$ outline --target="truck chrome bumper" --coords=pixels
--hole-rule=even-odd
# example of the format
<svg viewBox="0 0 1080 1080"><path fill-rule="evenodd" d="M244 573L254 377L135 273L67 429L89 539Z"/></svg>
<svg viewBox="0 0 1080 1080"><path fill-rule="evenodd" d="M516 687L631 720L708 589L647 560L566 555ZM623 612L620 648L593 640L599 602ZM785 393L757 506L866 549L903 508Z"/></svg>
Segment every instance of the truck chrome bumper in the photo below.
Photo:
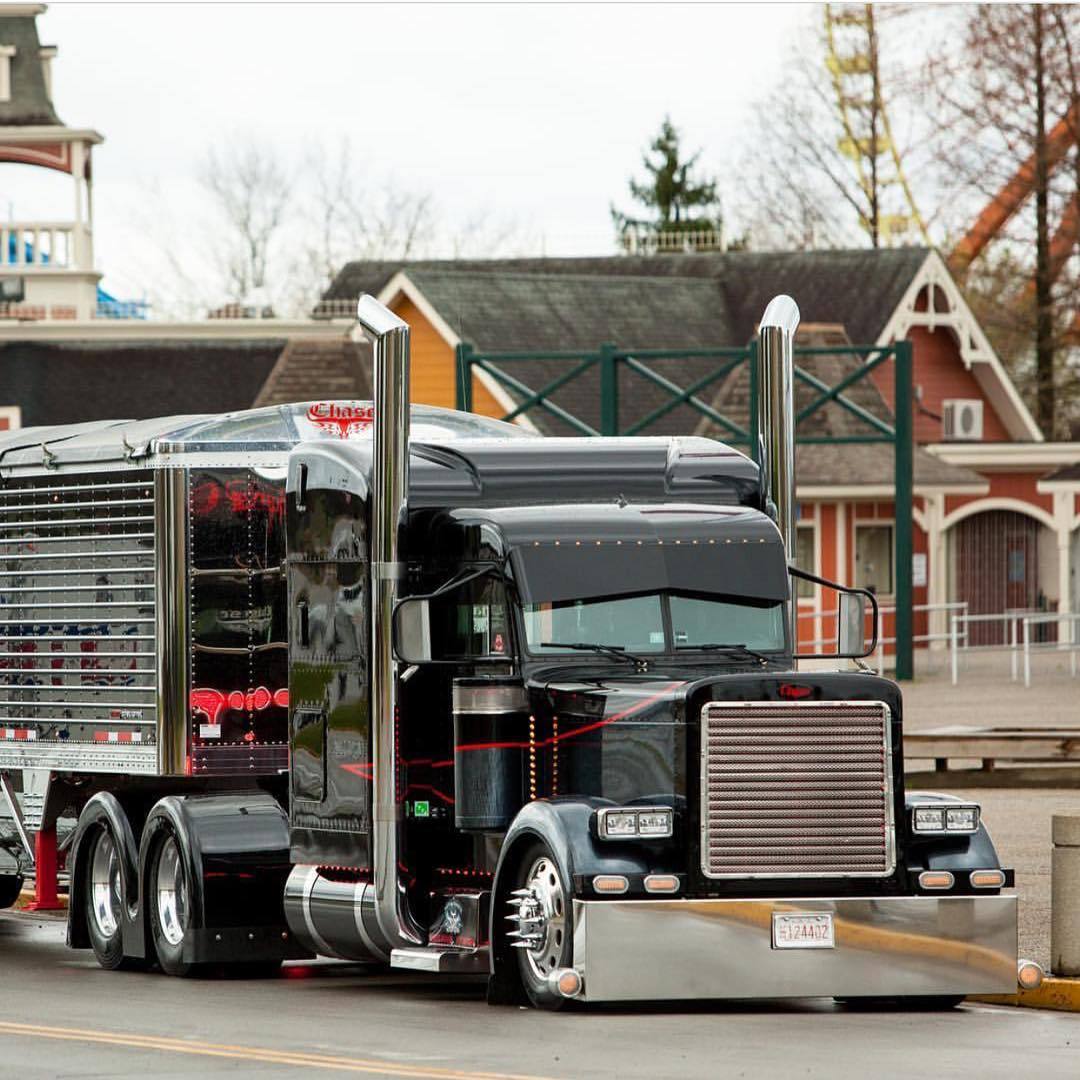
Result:
<svg viewBox="0 0 1080 1080"><path fill-rule="evenodd" d="M696 900L688 899L574 901L574 966L583 977L583 1000L611 1001L838 996L842 997L1015 993L1017 974L1017 901L1014 895L960 897L878 897L827 899ZM773 913L831 913L836 944L829 948L773 948Z"/></svg>

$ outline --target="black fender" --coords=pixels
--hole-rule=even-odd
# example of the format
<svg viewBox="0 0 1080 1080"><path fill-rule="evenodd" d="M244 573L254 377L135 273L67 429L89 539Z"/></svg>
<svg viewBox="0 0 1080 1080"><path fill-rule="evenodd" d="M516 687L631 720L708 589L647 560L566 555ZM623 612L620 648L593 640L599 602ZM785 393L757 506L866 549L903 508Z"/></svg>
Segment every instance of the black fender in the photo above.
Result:
<svg viewBox="0 0 1080 1080"><path fill-rule="evenodd" d="M291 939L286 933L283 906L285 881L290 866L288 823L284 810L274 797L259 790L232 794L166 796L157 802L148 816L140 845L138 875L145 907L152 902L150 873L156 851L167 834L174 835L189 882L189 933L184 940L185 959L197 963L213 960L258 960L280 956ZM144 935L150 936L149 912L143 911Z"/></svg>
<svg viewBox="0 0 1080 1080"><path fill-rule="evenodd" d="M905 799L905 820L900 834L907 836L906 860L909 870L918 872L924 870L948 870L957 874L971 870L1001 868L1000 860L991 836L981 820L977 831L965 834L917 834L910 829L910 808L913 804L930 803L962 803L967 801L952 795L934 792L907 791Z"/></svg>
<svg viewBox="0 0 1080 1080"><path fill-rule="evenodd" d="M91 948L86 919L85 898L86 861L89 856L89 840L100 827L109 827L118 848L120 860L123 913L122 929L125 954L143 958L146 950L128 953L129 937L136 922L139 903L138 845L128 816L118 799L111 792L103 791L93 795L81 811L72 842L68 865L70 870L67 930L67 945L72 948Z"/></svg>
<svg viewBox="0 0 1080 1080"><path fill-rule="evenodd" d="M602 798L558 798L529 802L515 817L505 836L494 875L489 930L491 969L488 1000L494 1003L518 1003L520 994L514 958L502 931L508 900L522 852L533 842L540 839L548 846L573 896L590 895L587 883L595 874L620 874L634 878L653 871L674 872L677 838L645 844L599 839L594 826L596 810L617 804Z"/></svg>

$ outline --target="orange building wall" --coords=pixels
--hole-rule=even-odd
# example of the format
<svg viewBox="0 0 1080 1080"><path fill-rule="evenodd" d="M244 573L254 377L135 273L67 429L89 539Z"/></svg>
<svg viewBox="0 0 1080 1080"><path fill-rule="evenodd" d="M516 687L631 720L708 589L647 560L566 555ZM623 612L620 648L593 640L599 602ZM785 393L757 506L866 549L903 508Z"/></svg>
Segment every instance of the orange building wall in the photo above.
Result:
<svg viewBox="0 0 1080 1080"><path fill-rule="evenodd" d="M411 368L410 381L411 400L415 403L454 409L456 405L455 379L456 375L456 360L454 351L439 334L411 300L400 296L391 306L391 310L410 325ZM473 411L494 418L501 418L506 411L483 384L473 377Z"/></svg>
<svg viewBox="0 0 1080 1080"><path fill-rule="evenodd" d="M951 495L946 497L945 508L947 514L966 504L988 498L1006 497L1016 499L1039 507L1049 513L1053 513L1053 495L1038 492L1037 483L1046 473L992 473L986 472L981 475L991 485L987 495Z"/></svg>
<svg viewBox="0 0 1080 1080"><path fill-rule="evenodd" d="M877 521L893 522L895 514L893 501L864 501L858 502L802 504L802 520L816 520L820 541L820 575L843 584L854 584L855 566L855 532L857 523ZM927 534L913 522L913 552L929 556ZM929 621L927 612L915 612L913 618L913 632L917 637L929 633ZM895 614L889 610L882 616L882 634L886 639L895 637ZM823 612L834 612L837 604L835 591L822 589L820 607ZM925 605L928 601L928 586L913 587L913 605ZM824 637L835 632L835 619L826 617L821 622ZM812 621L804 619L799 638L807 639ZM890 656L896 651L890 641L883 651ZM882 605L892 606L893 597L881 597ZM838 558L842 532L844 551L843 559ZM928 578L936 569L928 566Z"/></svg>
<svg viewBox="0 0 1080 1080"><path fill-rule="evenodd" d="M943 416L943 401L949 398L976 399L983 401L984 442L1009 441L1009 434L972 373L963 363L958 344L951 330L943 328L932 331L924 327L913 327L907 335L913 346L913 385L922 391L921 407L916 403L913 417L915 438L918 443L943 442L943 423L927 413ZM894 402L894 379L893 362L890 358L871 372L871 377L891 409Z"/></svg>

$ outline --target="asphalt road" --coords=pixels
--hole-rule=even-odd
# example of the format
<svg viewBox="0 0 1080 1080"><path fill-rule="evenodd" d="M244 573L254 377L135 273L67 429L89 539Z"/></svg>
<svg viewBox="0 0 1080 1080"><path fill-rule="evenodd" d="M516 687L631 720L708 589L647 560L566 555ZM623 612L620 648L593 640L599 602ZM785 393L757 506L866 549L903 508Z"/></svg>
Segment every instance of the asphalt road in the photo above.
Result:
<svg viewBox="0 0 1080 1080"><path fill-rule="evenodd" d="M310 1077L331 1073L438 1080L568 1078L837 1078L947 1076L1073 1078L1080 1075L1080 1016L973 1005L944 1014L843 1010L828 1002L806 1001L640 1009L573 1009L554 1014L486 1006L478 982L382 973L362 966L325 963L287 967L280 978L263 981L214 979L178 980L152 973L112 973L99 970L89 953L69 952L63 944L63 920L3 911L0 924L0 1078L163 1078Z"/></svg>

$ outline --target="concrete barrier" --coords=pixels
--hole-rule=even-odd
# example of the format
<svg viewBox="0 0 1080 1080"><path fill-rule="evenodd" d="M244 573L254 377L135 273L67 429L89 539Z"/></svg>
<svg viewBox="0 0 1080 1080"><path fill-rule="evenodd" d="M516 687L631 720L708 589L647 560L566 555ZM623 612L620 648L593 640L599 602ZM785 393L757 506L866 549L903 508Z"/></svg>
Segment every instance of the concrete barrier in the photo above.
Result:
<svg viewBox="0 0 1080 1080"><path fill-rule="evenodd" d="M1051 972L1057 976L1080 976L1080 815L1052 815L1051 948Z"/></svg>

